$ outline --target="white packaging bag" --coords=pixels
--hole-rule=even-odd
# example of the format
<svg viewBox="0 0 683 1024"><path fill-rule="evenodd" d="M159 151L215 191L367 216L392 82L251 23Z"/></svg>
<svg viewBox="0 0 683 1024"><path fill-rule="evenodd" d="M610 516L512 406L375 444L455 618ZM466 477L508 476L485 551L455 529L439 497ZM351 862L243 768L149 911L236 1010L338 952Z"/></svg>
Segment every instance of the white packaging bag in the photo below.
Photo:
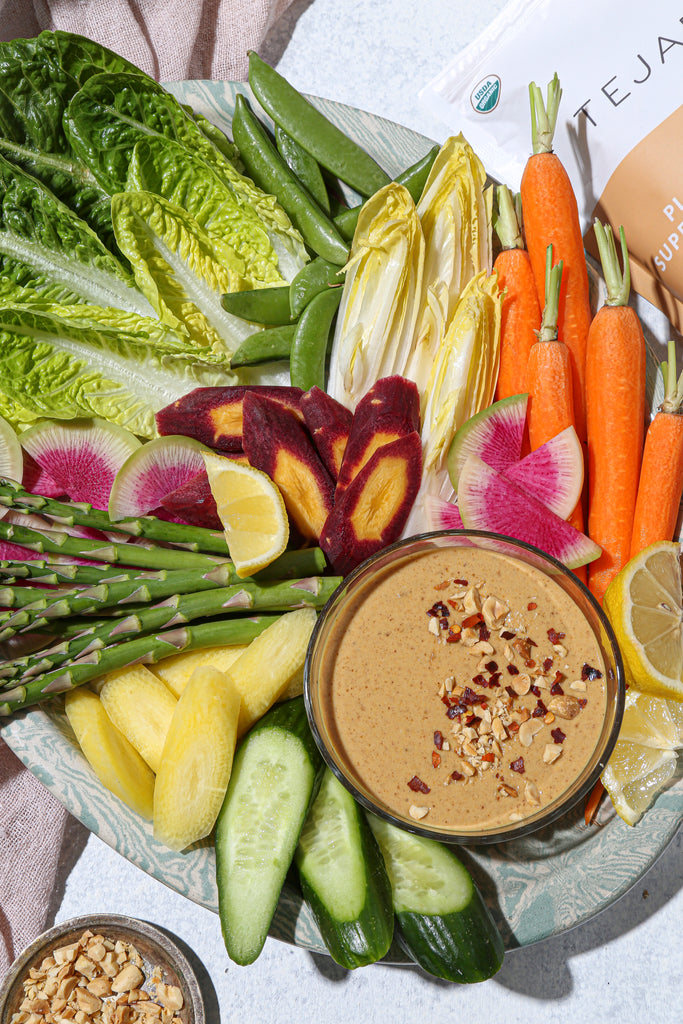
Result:
<svg viewBox="0 0 683 1024"><path fill-rule="evenodd" d="M576 0L572 4L555 0L511 0L487 29L419 93L422 105L442 118L451 131L464 133L493 177L517 190L532 143L528 86L533 80L544 90L557 71L563 92L553 146L575 188L584 233L588 232L596 216L616 229L623 224L629 248L633 289L661 309L679 332L683 323L683 7L670 0L624 0ZM587 248L594 249L589 234Z"/></svg>

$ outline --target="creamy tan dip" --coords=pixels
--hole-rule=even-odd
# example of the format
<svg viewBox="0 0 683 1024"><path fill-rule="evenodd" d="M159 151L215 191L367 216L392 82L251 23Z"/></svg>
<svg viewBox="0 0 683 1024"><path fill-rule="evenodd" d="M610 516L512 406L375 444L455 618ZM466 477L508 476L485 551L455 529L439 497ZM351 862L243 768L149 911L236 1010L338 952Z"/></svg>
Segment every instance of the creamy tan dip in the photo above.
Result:
<svg viewBox="0 0 683 1024"><path fill-rule="evenodd" d="M428 825L464 832L521 820L559 798L581 771L596 747L605 714L605 664L594 632L567 593L541 571L498 552L469 547L445 548L430 551L385 571L351 601L332 628L326 661L329 670L321 688L321 702L341 758L388 809Z"/></svg>

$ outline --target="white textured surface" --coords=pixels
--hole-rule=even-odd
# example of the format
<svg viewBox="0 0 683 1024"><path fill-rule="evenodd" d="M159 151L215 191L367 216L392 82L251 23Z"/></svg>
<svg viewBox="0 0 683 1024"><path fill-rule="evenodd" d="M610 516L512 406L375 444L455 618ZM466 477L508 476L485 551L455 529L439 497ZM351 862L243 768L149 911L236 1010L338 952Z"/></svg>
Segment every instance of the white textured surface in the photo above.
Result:
<svg viewBox="0 0 683 1024"><path fill-rule="evenodd" d="M73 848L64 869L65 891L55 894L56 921L90 912L123 913L141 917L168 929L190 945L208 972L204 985L210 1001L209 1024L271 1024L302 1024L317 1020L338 1024L349 1020L428 1024L438 1021L506 1021L510 1024L562 1024L577 1020L591 1024L611 1019L626 1024L649 1018L668 1024L680 1021L680 977L683 899L682 832L648 874L619 902L590 923L529 948L510 953L497 978L472 988L440 984L413 970L376 966L350 974L336 967L333 962L270 940L256 966L236 968L224 953L217 918L144 875L98 841L74 825ZM395 120L441 142L447 131L437 119L430 119L418 105L418 91L464 46L479 33L504 4L501 0L336 0L298 0L271 36L263 53L301 90L351 104Z"/></svg>

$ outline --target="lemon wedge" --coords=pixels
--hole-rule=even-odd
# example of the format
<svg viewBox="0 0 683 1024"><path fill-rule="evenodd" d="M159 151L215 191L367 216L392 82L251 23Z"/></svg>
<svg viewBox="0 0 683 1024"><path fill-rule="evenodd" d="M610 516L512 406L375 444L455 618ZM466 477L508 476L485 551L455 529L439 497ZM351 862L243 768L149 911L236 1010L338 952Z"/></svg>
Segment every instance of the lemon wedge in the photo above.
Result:
<svg viewBox="0 0 683 1024"><path fill-rule="evenodd" d="M602 782L609 795L617 814L629 825L635 825L663 788L675 776L677 765L677 754L671 750L662 750L624 740L619 740L601 777Z"/></svg>
<svg viewBox="0 0 683 1024"><path fill-rule="evenodd" d="M283 499L278 488L267 474L252 467L213 453L203 453L207 474L236 573L241 578L251 575L266 567L284 552L289 538L289 523Z"/></svg>
<svg viewBox="0 0 683 1024"><path fill-rule="evenodd" d="M683 702L656 697L649 694L640 692L631 685L626 693L623 717L619 735L619 741L629 740L633 743L663 750L672 750L683 747Z"/></svg>
<svg viewBox="0 0 683 1024"><path fill-rule="evenodd" d="M655 696L683 700L683 600L681 580L681 545L677 542L658 542L649 546L627 563L611 582L604 596L603 607L615 632L630 678L637 689Z"/></svg>

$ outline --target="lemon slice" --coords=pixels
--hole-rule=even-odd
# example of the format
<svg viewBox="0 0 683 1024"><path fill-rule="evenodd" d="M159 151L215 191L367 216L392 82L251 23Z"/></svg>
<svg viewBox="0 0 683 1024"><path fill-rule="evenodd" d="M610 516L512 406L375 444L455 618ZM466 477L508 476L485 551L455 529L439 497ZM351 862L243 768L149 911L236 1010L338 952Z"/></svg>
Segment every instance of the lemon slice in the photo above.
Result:
<svg viewBox="0 0 683 1024"><path fill-rule="evenodd" d="M603 606L614 630L632 682L638 690L662 697L683 700L683 599L681 581L681 545L677 542L658 542L645 549L627 563L611 582L604 596Z"/></svg>
<svg viewBox="0 0 683 1024"><path fill-rule="evenodd" d="M601 779L618 815L629 825L635 825L645 811L652 803L657 795L676 773L677 761L676 753L671 750L662 750L620 739L615 746L608 764L602 774Z"/></svg>
<svg viewBox="0 0 683 1024"><path fill-rule="evenodd" d="M289 538L289 523L283 499L277 487L266 473L219 455L203 453L209 481L237 575L242 578L253 574L266 567L284 552Z"/></svg>
<svg viewBox="0 0 683 1024"><path fill-rule="evenodd" d="M636 744L661 750L673 750L683 747L683 702L653 696L630 687L626 694L623 718L619 735L619 741L627 740Z"/></svg>

